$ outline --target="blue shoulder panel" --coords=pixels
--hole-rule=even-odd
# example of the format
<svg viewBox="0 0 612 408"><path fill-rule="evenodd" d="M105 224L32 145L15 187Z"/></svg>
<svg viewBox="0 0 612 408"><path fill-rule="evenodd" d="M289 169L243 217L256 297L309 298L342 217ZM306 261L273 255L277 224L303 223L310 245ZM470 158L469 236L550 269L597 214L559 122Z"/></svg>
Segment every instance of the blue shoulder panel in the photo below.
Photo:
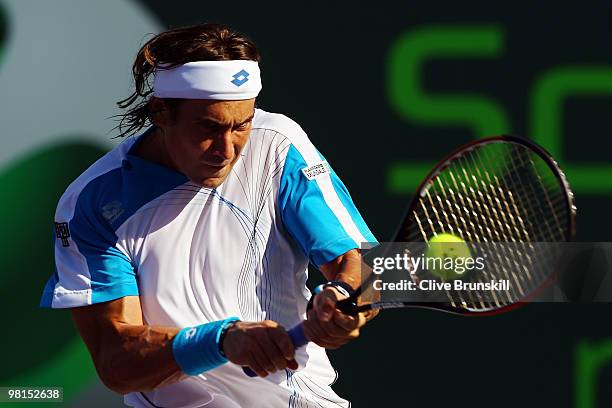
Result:
<svg viewBox="0 0 612 408"><path fill-rule="evenodd" d="M313 264L319 266L334 259L352 249L360 247L360 243L355 241L342 225L334 212L325 201L323 194L315 180L308 180L301 170L309 166L293 144L288 151L280 183L278 201L284 225ZM374 238L352 201L345 186L336 174L332 171L330 175L335 192L365 239L375 242Z"/></svg>
<svg viewBox="0 0 612 408"><path fill-rule="evenodd" d="M124 160L122 167L111 170L90 181L80 193L76 203L73 217L69 222L70 237L77 247L79 252L86 260L88 272L91 282L92 304L111 300L126 296L139 294L135 270L131 260L116 246L118 239L115 231L142 206L163 194L186 182L187 178L183 175L133 156L128 156L130 160ZM41 302L41 306L51 306L53 289L62 276L56 271L47 283Z"/></svg>

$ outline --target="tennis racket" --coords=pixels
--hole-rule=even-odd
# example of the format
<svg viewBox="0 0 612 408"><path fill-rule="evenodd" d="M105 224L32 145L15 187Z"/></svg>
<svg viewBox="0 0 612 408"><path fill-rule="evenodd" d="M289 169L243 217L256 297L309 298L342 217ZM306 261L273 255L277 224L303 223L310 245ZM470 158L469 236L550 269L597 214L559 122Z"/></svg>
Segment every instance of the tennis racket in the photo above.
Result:
<svg viewBox="0 0 612 408"><path fill-rule="evenodd" d="M393 238L393 242L421 242L428 246L429 240L441 234L452 234L467 243L480 243L492 248L499 244L498 256L490 259L492 263L486 272L487 276L472 275L471 280L507 279L513 283L513 289L502 294L484 291L446 291L444 302L420 302L382 299L364 304L359 298L377 276L370 274L352 296L337 303L337 308L346 314L355 315L360 312L376 309L421 307L463 315L486 315L502 313L511 310L533 297L554 280L555 268L549 265L534 267L534 261L528 251L533 248L532 243L544 242L549 243L571 241L575 234L576 208L572 191L564 174L556 162L543 148L528 140L513 136L498 136L478 140L462 146L440 161L421 183ZM309 343L300 324L287 331L297 349ZM363 260L371 265L370 253L364 253ZM510 253L501 243L514 243ZM249 368L243 368L248 376L256 375Z"/></svg>

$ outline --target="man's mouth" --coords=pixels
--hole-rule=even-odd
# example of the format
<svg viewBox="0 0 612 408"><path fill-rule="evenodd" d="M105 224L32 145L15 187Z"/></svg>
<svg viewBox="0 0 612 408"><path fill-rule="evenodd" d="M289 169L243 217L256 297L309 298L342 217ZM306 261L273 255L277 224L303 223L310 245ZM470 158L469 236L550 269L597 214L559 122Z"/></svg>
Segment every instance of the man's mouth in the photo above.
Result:
<svg viewBox="0 0 612 408"><path fill-rule="evenodd" d="M208 167L219 169L226 167L229 163L213 164L211 163L203 162L204 165Z"/></svg>

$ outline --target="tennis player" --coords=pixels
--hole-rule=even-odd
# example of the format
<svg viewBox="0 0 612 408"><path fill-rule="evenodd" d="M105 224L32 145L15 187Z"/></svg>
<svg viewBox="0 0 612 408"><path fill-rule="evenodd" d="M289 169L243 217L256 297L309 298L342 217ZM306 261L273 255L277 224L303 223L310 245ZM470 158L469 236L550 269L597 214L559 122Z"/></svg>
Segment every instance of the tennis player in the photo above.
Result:
<svg viewBox="0 0 612 408"><path fill-rule="evenodd" d="M330 388L337 377L324 348L337 348L354 338L370 316L346 316L334 306L360 284L360 243L375 240L353 203L346 188L297 123L285 116L254 108L261 86L259 55L252 41L222 25L206 24L163 32L150 40L140 49L133 67L136 91L119 105L127 110L120 125L122 136L130 136L80 175L61 197L55 216L55 271L44 290L41 303L45 307L70 308L78 330L87 346L101 380L111 389L125 395L125 404L135 407L343 407L351 405ZM306 311L311 294L306 286L308 262L318 267L327 280ZM311 344L296 351L286 330L306 319L304 331ZM284 78L295 94L310 91L300 87L299 78ZM245 376L242 366L251 368L259 377Z"/></svg>

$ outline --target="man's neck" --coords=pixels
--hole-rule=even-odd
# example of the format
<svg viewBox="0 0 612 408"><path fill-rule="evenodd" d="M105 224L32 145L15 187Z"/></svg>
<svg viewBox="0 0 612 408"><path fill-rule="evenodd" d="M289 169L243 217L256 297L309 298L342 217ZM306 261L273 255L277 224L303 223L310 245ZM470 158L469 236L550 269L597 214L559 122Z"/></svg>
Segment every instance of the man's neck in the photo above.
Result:
<svg viewBox="0 0 612 408"><path fill-rule="evenodd" d="M171 169L178 172L178 170L168 155L164 141L164 136L160 128L154 128L153 131L143 136L145 138L137 144L132 154L143 159Z"/></svg>

